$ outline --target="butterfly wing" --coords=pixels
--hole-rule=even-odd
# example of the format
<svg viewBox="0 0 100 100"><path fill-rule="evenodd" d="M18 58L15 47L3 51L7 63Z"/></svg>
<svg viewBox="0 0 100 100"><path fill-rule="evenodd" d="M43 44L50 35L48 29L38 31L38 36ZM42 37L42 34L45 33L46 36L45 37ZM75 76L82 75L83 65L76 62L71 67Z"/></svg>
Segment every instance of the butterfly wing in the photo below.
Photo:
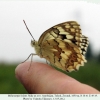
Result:
<svg viewBox="0 0 100 100"><path fill-rule="evenodd" d="M42 44L41 49L42 57L46 59L52 64L57 67L65 71L66 71L70 72L74 70L78 70L80 66L83 66L86 61L84 57L80 52L80 51L77 47L73 47L70 45L71 44L58 39L57 40L53 39L49 39L51 40L47 40Z"/></svg>
<svg viewBox="0 0 100 100"><path fill-rule="evenodd" d="M65 22L54 26L44 32L39 39L38 43L39 43L40 46L44 41L45 43L45 40L52 39L59 39L64 41L67 42L71 43L74 47L75 45L78 46L82 55L86 55L85 54L87 50L88 45L89 43L88 38L83 35L82 35L81 31L80 26L77 22L73 21L67 21L69 22Z"/></svg>
<svg viewBox="0 0 100 100"><path fill-rule="evenodd" d="M54 26L44 32L39 39L38 44L40 46L41 50L40 56L47 59L47 60L51 62L50 63L63 70L70 71L79 69L79 66L83 66L86 61L84 55L86 52L89 42L88 43L88 38L82 35L81 30L78 23L74 21L70 21L68 22L62 23Z"/></svg>

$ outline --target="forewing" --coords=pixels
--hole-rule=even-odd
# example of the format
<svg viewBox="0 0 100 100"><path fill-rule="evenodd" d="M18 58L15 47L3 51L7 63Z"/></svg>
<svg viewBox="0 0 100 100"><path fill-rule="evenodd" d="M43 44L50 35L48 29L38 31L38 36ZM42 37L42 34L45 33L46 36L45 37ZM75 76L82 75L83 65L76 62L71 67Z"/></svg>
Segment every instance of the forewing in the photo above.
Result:
<svg viewBox="0 0 100 100"><path fill-rule="evenodd" d="M78 70L80 66L83 66L86 61L84 57L80 52L80 51L77 46L73 47L72 48L71 43L68 43L58 39L49 39L51 40L47 40L44 42L43 43L41 46L41 54L42 54L41 56L46 59L52 64L57 67L65 71L66 71L70 72L74 70Z"/></svg>
<svg viewBox="0 0 100 100"><path fill-rule="evenodd" d="M73 21L67 21L69 22L65 22L54 26L44 32L39 39L38 43L39 45L43 44L46 40L54 39L57 40L58 39L71 44L71 46L75 47L75 46L79 47L80 51L81 54L84 55L85 55L89 42L88 43L88 38L83 35L82 35L81 31L80 26L77 22Z"/></svg>

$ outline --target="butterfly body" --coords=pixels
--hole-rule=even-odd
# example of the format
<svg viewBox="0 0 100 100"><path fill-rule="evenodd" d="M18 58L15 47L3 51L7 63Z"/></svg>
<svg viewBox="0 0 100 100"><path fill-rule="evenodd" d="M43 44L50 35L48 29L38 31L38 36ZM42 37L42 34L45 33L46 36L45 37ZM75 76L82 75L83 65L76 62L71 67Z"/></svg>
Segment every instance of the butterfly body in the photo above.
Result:
<svg viewBox="0 0 100 100"><path fill-rule="evenodd" d="M80 66L83 66L86 61L85 56L86 51L89 43L88 40L88 38L83 35L82 35L81 31L80 26L77 22L73 21L67 21L69 22L65 22L54 26L44 32L40 37L38 41L31 41L31 45L35 48L36 54L40 56L41 58L45 58L47 60L53 65L65 71L66 71L70 72L74 70L78 70Z"/></svg>

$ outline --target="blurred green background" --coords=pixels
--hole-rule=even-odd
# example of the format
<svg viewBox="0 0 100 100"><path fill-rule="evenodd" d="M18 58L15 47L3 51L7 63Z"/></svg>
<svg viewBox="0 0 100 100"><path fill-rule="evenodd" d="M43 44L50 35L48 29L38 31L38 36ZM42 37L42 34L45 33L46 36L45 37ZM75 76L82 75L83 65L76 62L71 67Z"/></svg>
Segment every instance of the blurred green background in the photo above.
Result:
<svg viewBox="0 0 100 100"><path fill-rule="evenodd" d="M19 81L16 79L15 74L15 69L18 64L9 64L1 63L0 66L0 94L14 94L27 93L27 92Z"/></svg>
<svg viewBox="0 0 100 100"><path fill-rule="evenodd" d="M83 83L87 84L99 90L100 90L100 54L97 55L99 56L94 56L91 50L91 47L89 46L86 56L86 57L88 61L85 65L84 67L80 67L79 71L68 73L65 73L68 75ZM16 79L15 74L15 69L18 64L9 64L1 63L0 66L0 93L3 94L7 94L11 93L12 94L27 93L27 92L20 82Z"/></svg>

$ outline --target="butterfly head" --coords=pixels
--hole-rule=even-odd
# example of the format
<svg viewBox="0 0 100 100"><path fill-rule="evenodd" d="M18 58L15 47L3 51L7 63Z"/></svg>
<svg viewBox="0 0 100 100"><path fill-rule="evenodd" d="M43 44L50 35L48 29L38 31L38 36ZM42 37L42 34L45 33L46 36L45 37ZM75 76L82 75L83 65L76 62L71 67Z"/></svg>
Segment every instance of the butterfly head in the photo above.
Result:
<svg viewBox="0 0 100 100"><path fill-rule="evenodd" d="M31 40L31 46L34 47L39 44L38 43L38 42L34 40Z"/></svg>
<svg viewBox="0 0 100 100"><path fill-rule="evenodd" d="M32 40L31 41L31 46L34 47L35 51L37 55L40 55L40 46L38 45L38 41Z"/></svg>

